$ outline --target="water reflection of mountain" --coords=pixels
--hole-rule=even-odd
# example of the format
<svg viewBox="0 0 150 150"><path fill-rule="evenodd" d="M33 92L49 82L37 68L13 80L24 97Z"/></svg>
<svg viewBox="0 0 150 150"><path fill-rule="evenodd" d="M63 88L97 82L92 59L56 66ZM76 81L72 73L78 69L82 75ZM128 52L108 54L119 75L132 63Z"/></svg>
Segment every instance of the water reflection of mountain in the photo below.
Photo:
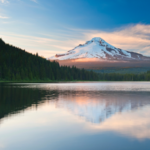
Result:
<svg viewBox="0 0 150 150"><path fill-rule="evenodd" d="M59 99L56 103L57 107L62 107L69 110L73 113L84 118L84 119L93 123L99 123L105 120L118 112L121 113L128 111L135 110L150 104L150 93L148 92L105 92L107 91L99 92L74 92L70 93L70 91L69 91L62 94L59 94Z"/></svg>
<svg viewBox="0 0 150 150"><path fill-rule="evenodd" d="M74 114L81 117L86 120L93 123L99 123L104 121L105 120L118 112L124 112L134 110L150 104L150 92L143 92L145 91L140 92L110 91L83 91L77 90L79 91L73 90L59 90L47 87L34 86L28 86L0 85L0 119L4 118L11 115L12 114L14 114L22 112L28 108L37 107L42 103L49 100L53 100L52 103L58 107L55 108L62 108L66 109L70 111Z"/></svg>

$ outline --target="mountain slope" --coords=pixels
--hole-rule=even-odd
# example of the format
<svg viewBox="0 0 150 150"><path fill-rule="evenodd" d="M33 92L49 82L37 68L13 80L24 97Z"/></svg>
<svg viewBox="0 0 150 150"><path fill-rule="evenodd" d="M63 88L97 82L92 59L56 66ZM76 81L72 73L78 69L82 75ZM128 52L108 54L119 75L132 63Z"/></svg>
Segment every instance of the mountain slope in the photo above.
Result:
<svg viewBox="0 0 150 150"><path fill-rule="evenodd" d="M0 81L27 81L50 81L55 80L59 81L64 80L98 80L99 78L98 74L90 71L87 71L83 69L77 69L76 67L72 67L60 66L58 62L53 61L49 61L44 58L38 56L38 54L34 55L29 53L24 50L18 48L5 43L4 41L0 39Z"/></svg>
<svg viewBox="0 0 150 150"><path fill-rule="evenodd" d="M73 59L90 58L95 58L107 60L150 60L150 57L146 57L140 54L123 50L115 47L106 42L101 38L97 37L98 38L93 38L92 40L88 41L84 44L83 45L81 44L73 49L73 50L68 51L67 53L61 54L57 54L54 56L47 59L54 60L68 60Z"/></svg>

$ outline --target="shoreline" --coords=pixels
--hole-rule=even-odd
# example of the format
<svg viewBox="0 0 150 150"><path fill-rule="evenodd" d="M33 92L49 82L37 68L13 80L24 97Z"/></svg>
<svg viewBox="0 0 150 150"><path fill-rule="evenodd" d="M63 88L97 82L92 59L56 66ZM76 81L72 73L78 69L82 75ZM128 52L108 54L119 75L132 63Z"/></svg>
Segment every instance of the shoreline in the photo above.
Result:
<svg viewBox="0 0 150 150"><path fill-rule="evenodd" d="M114 81L116 80L112 81L105 80L91 81L83 81L77 80L79 81L0 81L0 85L2 83L78 83L83 82L81 83L86 82L84 83L89 82L150 82L150 81L143 81L145 80L141 81L130 81L132 80L126 81Z"/></svg>

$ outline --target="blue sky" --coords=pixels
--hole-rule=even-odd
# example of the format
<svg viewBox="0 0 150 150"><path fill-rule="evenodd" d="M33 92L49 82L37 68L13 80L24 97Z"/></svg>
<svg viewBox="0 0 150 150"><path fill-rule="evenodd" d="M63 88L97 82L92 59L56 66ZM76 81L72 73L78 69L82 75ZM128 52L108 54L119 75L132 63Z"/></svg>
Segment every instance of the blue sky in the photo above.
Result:
<svg viewBox="0 0 150 150"><path fill-rule="evenodd" d="M142 1L138 0L134 1L128 0L75 0L77 1L69 0L0 0L0 37L6 41L6 42L19 47L28 51L34 53L38 52L41 56L49 57L58 53L63 53L73 48L79 44L84 43L94 37L101 37L109 43L117 47L127 50L138 52L150 56L150 21L149 12L150 0L144 0Z"/></svg>

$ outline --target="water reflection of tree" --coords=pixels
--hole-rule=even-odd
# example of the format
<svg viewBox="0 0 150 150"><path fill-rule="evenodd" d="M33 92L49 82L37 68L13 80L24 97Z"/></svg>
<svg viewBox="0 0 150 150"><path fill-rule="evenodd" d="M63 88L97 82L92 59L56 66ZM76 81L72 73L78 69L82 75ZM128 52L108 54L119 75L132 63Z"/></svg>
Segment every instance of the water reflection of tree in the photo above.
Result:
<svg viewBox="0 0 150 150"><path fill-rule="evenodd" d="M4 85L0 85L0 119L4 118L11 115L12 114L14 114L22 112L27 109L32 108L36 108L41 104L47 101L51 100L55 100L55 104L57 108L63 108L69 110L73 113L93 123L99 123L105 121L106 119L119 112L123 112L133 110L135 110L146 105L150 105L150 93L148 92L138 92L104 91L82 91L82 89L76 90L78 89L70 89L72 88L65 90L50 86L45 86L43 87L37 86L37 88L33 86L34 87L28 86L23 86L23 87L15 85L8 85L7 87L5 83Z"/></svg>
<svg viewBox="0 0 150 150"><path fill-rule="evenodd" d="M4 86L0 85L0 119L17 113L22 112L28 108L33 107L37 108L39 104L43 103L47 100L46 99L50 100L54 98L58 97L58 92L53 90L53 91L46 90L37 88L21 88L16 86L16 87L10 85L8 86Z"/></svg>

